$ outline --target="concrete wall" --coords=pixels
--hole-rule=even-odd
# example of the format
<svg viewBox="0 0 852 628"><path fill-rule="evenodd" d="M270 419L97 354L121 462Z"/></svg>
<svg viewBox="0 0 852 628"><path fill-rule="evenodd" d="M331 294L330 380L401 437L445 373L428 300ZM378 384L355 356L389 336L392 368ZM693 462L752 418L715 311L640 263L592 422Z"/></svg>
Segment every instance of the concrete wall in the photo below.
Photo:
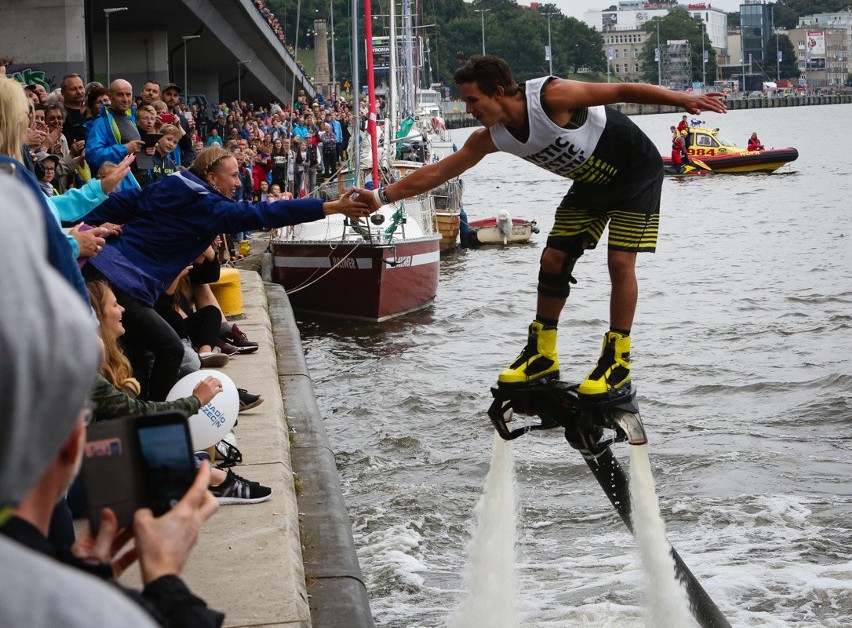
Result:
<svg viewBox="0 0 852 628"><path fill-rule="evenodd" d="M162 85L169 82L168 63L169 55L167 31L131 32L123 32L111 27L110 34L110 70L112 79L123 78L132 84L135 94L139 93L145 81L152 77ZM106 50L105 33L93 38L92 62L93 80L106 83ZM179 60L178 68L182 72L183 60L182 51L177 53ZM187 52L191 67L191 47ZM174 82L183 83L182 74L179 80Z"/></svg>
<svg viewBox="0 0 852 628"><path fill-rule="evenodd" d="M0 57L11 57L14 61L7 69L7 74L15 76L23 82L40 82L48 89L58 87L63 76L70 73L77 73L85 76L86 69L85 30L83 0L16 0L12 2L4 0L0 22Z"/></svg>

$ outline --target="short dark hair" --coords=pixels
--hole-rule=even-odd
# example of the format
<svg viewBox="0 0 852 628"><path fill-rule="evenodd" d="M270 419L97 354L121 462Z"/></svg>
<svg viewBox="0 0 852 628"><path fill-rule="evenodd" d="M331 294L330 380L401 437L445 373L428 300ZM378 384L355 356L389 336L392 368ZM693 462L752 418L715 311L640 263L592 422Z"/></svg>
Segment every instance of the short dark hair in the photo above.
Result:
<svg viewBox="0 0 852 628"><path fill-rule="evenodd" d="M511 70L506 62L502 59L493 55L478 55L470 58L465 65L458 69L454 74L456 84L464 84L475 83L481 92L487 96L495 95L498 87L503 87L505 96L512 96L519 90L512 75Z"/></svg>
<svg viewBox="0 0 852 628"><path fill-rule="evenodd" d="M109 90L102 86L92 88L87 94L86 97L86 104L89 111L93 113L97 113L93 108L96 100L105 95L109 95Z"/></svg>
<svg viewBox="0 0 852 628"><path fill-rule="evenodd" d="M79 74L75 73L69 73L63 77L61 82L60 84L61 88L65 88L67 80L71 78L81 78L82 82L82 78Z"/></svg>

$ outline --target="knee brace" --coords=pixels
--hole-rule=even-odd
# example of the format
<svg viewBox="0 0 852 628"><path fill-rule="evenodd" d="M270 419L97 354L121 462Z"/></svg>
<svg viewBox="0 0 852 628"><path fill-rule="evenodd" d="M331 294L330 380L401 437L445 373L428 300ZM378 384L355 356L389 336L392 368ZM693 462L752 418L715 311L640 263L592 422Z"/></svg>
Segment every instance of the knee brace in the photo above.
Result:
<svg viewBox="0 0 852 628"><path fill-rule="evenodd" d="M562 264L561 273L547 273L541 266L538 279L538 293L544 296L562 298L567 298L570 294L570 285L577 282L572 273L574 266L584 250L583 240L581 236L568 238L549 238L548 243L542 254L542 261L549 248L553 248L566 254Z"/></svg>

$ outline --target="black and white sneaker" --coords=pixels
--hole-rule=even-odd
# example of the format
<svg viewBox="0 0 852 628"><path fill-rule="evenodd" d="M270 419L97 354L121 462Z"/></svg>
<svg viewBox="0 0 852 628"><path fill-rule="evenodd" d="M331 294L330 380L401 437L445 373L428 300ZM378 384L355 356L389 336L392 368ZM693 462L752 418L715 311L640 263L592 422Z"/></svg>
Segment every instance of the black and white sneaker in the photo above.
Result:
<svg viewBox="0 0 852 628"><path fill-rule="evenodd" d="M238 388L239 406L239 411L241 412L255 407L259 405L264 401L262 397L248 392L246 389Z"/></svg>
<svg viewBox="0 0 852 628"><path fill-rule="evenodd" d="M229 469L225 480L220 484L214 487L209 488L220 505L244 504L259 503L267 500L272 495L272 489L264 486L256 482L249 481L237 475Z"/></svg>

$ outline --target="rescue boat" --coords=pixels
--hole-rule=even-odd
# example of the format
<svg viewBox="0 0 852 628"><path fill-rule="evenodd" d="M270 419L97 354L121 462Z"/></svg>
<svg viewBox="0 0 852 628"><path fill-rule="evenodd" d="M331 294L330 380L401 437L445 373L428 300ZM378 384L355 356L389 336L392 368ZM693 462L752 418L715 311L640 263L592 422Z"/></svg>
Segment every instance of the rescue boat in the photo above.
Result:
<svg viewBox="0 0 852 628"><path fill-rule="evenodd" d="M791 147L753 151L735 145L719 133L719 129L711 129L700 127L690 127L688 135L688 152L691 158L699 160L715 173L773 172L784 165L798 159L798 151ZM664 156L663 161L665 166L671 166L671 159Z"/></svg>

